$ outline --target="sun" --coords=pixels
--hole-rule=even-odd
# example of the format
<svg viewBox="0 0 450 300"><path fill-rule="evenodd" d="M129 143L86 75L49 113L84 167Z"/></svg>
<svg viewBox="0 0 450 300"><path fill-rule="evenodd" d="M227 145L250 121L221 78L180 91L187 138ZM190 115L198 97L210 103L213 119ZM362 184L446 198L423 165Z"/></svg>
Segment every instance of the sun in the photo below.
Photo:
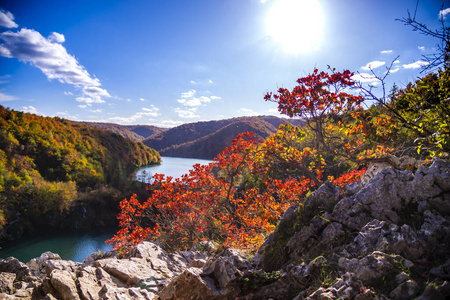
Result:
<svg viewBox="0 0 450 300"><path fill-rule="evenodd" d="M279 44L285 52L294 53L301 53L310 52L319 49L321 43L323 38L323 29L324 19L322 9L318 0L277 0L273 4L267 16L266 25L267 36L272 39L275 43Z"/></svg>

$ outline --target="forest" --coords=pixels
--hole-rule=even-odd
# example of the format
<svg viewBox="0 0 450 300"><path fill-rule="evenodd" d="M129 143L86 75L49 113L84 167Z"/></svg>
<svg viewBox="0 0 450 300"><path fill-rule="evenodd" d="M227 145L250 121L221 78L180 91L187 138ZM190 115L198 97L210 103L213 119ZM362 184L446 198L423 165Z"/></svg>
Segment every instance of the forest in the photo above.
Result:
<svg viewBox="0 0 450 300"><path fill-rule="evenodd" d="M113 194L124 195L135 171L139 167L161 162L159 153L139 142L134 142L114 133L59 118L44 117L12 110L0 106L0 235L6 240L31 231L36 227L51 225L55 218L61 220L75 202L96 194L97 199Z"/></svg>

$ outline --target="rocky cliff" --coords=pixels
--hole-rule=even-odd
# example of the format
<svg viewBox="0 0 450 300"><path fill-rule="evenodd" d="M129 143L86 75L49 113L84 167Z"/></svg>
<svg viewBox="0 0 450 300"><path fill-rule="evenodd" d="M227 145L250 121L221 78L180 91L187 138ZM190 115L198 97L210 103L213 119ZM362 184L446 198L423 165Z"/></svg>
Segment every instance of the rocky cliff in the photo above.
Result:
<svg viewBox="0 0 450 300"><path fill-rule="evenodd" d="M45 253L25 264L14 258L0 259L0 299L267 299L448 299L450 295L450 197L450 162L436 161L429 167L420 167L415 173L388 168L371 167L361 181L348 186L344 192L328 181L304 201L304 205L291 207L285 212L274 233L270 235L253 258L245 257L236 250L228 249L220 252L211 250L207 243L198 248L205 251L191 251L167 253L156 244L149 242L140 243L121 259L115 251L106 254L94 253L81 263L61 260L57 254Z"/></svg>

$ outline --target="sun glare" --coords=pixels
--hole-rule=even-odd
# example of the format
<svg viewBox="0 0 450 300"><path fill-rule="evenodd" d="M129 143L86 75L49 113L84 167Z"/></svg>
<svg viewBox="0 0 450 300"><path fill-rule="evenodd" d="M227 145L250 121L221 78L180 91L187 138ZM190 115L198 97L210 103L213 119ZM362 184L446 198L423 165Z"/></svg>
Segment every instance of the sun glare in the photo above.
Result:
<svg viewBox="0 0 450 300"><path fill-rule="evenodd" d="M317 0L276 0L268 13L266 23L267 36L271 38L275 42L280 45L285 52L294 53L303 53L317 50L320 46L323 36L323 26L324 20L322 10L320 4Z"/></svg>

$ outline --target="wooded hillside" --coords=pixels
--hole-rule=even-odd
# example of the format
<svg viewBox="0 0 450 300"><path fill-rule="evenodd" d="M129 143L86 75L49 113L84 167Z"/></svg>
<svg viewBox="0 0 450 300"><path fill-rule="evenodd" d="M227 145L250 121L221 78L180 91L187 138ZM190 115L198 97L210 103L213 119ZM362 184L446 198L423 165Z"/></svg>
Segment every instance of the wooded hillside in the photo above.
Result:
<svg viewBox="0 0 450 300"><path fill-rule="evenodd" d="M59 215L67 211L80 192L86 193L98 189L107 185L112 188L123 188L133 172L139 167L161 162L159 153L139 142L134 142L117 134L82 124L58 118L43 117L0 107L0 233L13 221L29 223L32 227L35 222L40 222L48 215Z"/></svg>

